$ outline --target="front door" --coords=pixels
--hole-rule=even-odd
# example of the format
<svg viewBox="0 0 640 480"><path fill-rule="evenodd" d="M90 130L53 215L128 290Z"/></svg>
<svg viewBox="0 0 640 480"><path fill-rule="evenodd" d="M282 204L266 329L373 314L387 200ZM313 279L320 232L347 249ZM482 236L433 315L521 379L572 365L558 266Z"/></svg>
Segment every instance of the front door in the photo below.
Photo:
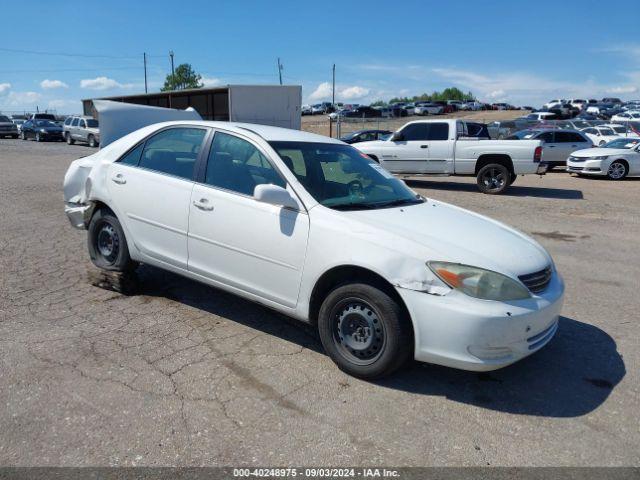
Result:
<svg viewBox="0 0 640 480"><path fill-rule="evenodd" d="M189 258L188 267L190 271L215 281L289 307L296 306L306 250L309 228L309 218L301 203L299 211L255 201L253 194L256 185L270 183L285 187L286 183L273 167L266 156L250 141L239 136L217 131L214 136L207 162L205 174L194 187L190 205L188 242Z"/></svg>
<svg viewBox="0 0 640 480"><path fill-rule="evenodd" d="M194 173L196 161L208 130L204 128L188 127L173 127L161 131L136 147L110 166L107 179L108 187L115 204L119 218L126 223L137 248L145 255L155 260L184 269L187 269L187 236L191 195L194 185Z"/></svg>
<svg viewBox="0 0 640 480"><path fill-rule="evenodd" d="M381 164L389 171L395 173L428 173L429 147L427 139L428 128L427 123L419 122L407 124L399 133L403 134L401 140L392 140L386 141L382 147L382 153Z"/></svg>

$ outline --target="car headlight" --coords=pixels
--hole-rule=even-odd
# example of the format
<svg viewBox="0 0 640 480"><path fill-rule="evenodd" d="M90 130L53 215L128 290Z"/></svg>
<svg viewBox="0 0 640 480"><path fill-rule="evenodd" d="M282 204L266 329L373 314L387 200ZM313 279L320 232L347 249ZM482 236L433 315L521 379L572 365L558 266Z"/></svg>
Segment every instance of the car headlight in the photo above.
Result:
<svg viewBox="0 0 640 480"><path fill-rule="evenodd" d="M42 133L47 133L47 130L45 129L40 129L39 132Z"/></svg>
<svg viewBox="0 0 640 480"><path fill-rule="evenodd" d="M593 157L590 157L591 160L604 160L608 158L608 156L597 156Z"/></svg>
<svg viewBox="0 0 640 480"><path fill-rule="evenodd" d="M531 297L528 289L516 280L499 273L476 267L456 263L427 261L430 269L446 284L451 288L462 292L474 298L489 300L504 301L525 299Z"/></svg>

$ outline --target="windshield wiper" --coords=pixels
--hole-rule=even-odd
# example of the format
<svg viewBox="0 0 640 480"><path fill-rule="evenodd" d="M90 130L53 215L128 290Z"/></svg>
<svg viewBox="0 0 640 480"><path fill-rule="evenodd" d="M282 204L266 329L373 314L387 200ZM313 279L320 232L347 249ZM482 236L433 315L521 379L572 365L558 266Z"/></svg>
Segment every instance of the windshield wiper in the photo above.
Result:
<svg viewBox="0 0 640 480"><path fill-rule="evenodd" d="M415 198L413 199L398 199L386 202L383 202L372 204L374 207L381 208L397 206L406 205L412 205L422 203L425 201L421 198Z"/></svg>
<svg viewBox="0 0 640 480"><path fill-rule="evenodd" d="M340 203L333 205L327 205L327 207L332 208L338 210L352 210L369 209L373 209L377 208L377 204L366 203L362 202L355 202L351 203Z"/></svg>

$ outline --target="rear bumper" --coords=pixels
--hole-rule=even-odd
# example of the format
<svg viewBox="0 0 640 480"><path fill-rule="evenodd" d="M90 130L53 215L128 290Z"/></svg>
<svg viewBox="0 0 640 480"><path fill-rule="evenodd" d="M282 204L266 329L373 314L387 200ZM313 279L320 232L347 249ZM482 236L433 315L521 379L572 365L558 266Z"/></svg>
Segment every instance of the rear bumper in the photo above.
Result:
<svg viewBox="0 0 640 480"><path fill-rule="evenodd" d="M547 174L546 173L549 167L549 164L545 162L540 162L542 163L539 163L536 170L536 174L541 175Z"/></svg>
<svg viewBox="0 0 640 480"><path fill-rule="evenodd" d="M93 205L89 205L73 203L65 203L65 213L71 224L74 228L81 229L86 229L86 226L93 210Z"/></svg>
<svg viewBox="0 0 640 480"><path fill-rule="evenodd" d="M564 284L560 276L555 271L546 291L529 299L507 303L475 299L456 291L440 296L401 288L397 289L409 310L414 327L416 360L472 371L489 371L507 366L537 351L547 344L556 333L564 295Z"/></svg>

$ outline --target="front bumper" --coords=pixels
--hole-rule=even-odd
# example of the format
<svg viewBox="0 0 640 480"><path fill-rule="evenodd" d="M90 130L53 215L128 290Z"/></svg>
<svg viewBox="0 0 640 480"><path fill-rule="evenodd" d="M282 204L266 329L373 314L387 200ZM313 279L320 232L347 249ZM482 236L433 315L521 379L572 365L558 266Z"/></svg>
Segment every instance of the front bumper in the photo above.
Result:
<svg viewBox="0 0 640 480"><path fill-rule="evenodd" d="M587 175L606 175L606 170L603 166L603 160L586 160L581 162L567 161L567 167L566 171L570 173L577 173Z"/></svg>
<svg viewBox="0 0 640 480"><path fill-rule="evenodd" d="M560 276L555 272L545 292L528 299L506 303L475 299L455 290L443 296L437 296L422 292L400 288L398 290L410 313L414 328L416 360L472 371L490 371L507 366L537 351L549 342L556 332L564 295L564 284Z"/></svg>

